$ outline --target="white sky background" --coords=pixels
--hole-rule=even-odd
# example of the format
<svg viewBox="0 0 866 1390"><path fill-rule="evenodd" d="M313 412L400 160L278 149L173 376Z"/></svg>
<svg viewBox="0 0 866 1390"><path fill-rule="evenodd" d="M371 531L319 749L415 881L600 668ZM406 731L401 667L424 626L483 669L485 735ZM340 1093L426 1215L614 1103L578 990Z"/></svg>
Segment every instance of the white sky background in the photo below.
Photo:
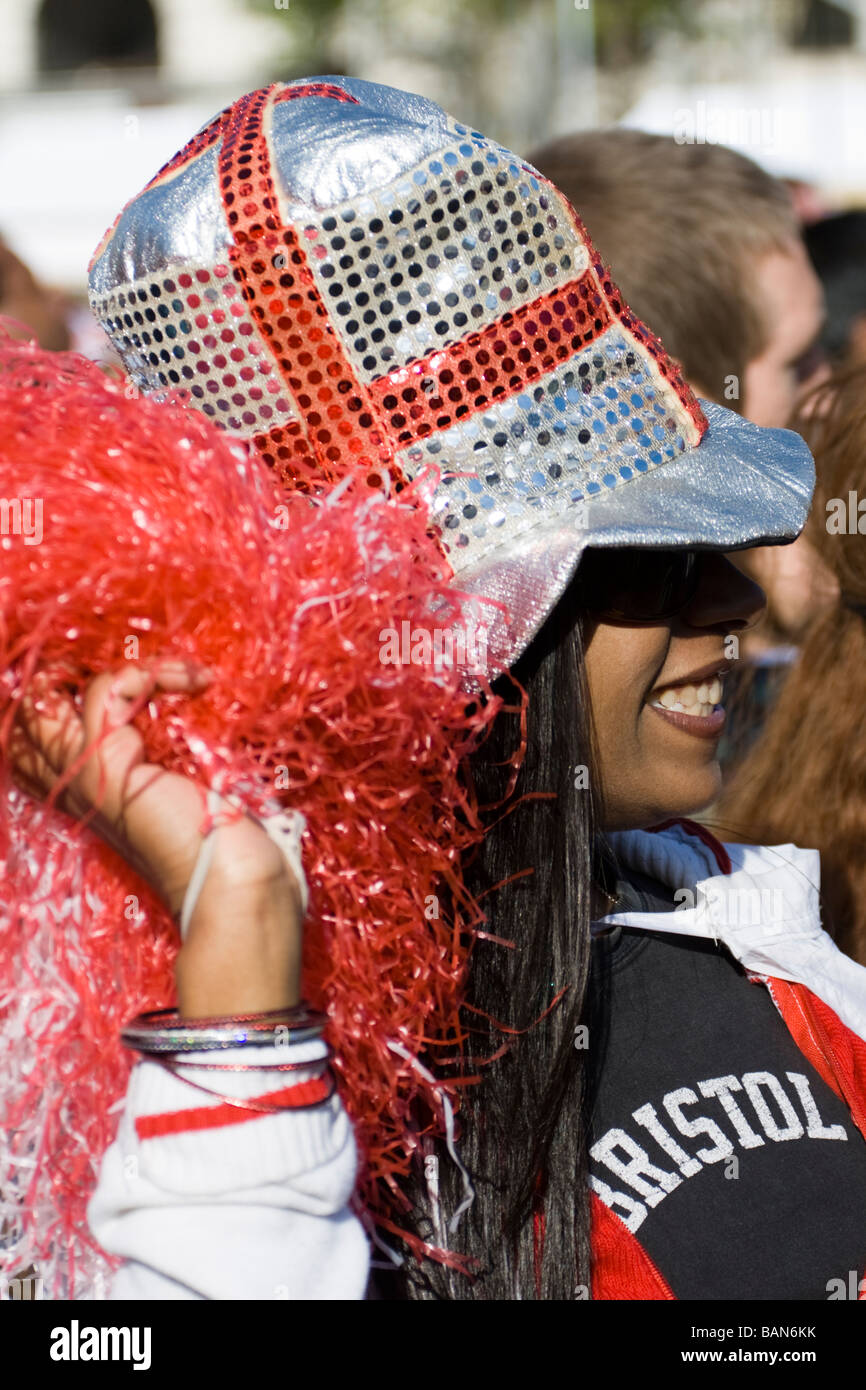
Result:
<svg viewBox="0 0 866 1390"><path fill-rule="evenodd" d="M246 9L240 0L151 0L160 15L165 91L186 94L167 103L136 106L119 79L117 89L34 90L31 17L38 0L0 0L0 233L43 281L83 295L88 263L94 249L127 200L219 109L263 79L251 77L273 51L274 22ZM678 72L700 79L707 70L701 54L674 47L648 68L628 76L625 123L685 138L732 144L777 174L813 182L839 206L866 204L866 50L803 54L783 51L768 32L760 61L743 61L733 83L678 80ZM496 89L525 125L539 104L549 131L577 128L598 119L595 86L586 73L587 49L572 45L568 59L554 64L548 84L537 80L550 63L550 38L587 22L588 16L561 0L523 0L513 32L492 34L488 51ZM360 24L362 9L373 13L384 0L360 0L347 18L345 40L359 75L420 90L461 116L458 91L436 45L444 41L437 28L428 62L409 55L407 33L417 48L432 22L452 33L458 0L439 0L434 12L428 0L400 0L405 33ZM409 10L428 14L424 33L409 24ZM507 133L494 122L488 133L499 139ZM726 0L733 11L754 0ZM528 21L543 12L546 27Z"/></svg>
<svg viewBox="0 0 866 1390"><path fill-rule="evenodd" d="M41 280L79 293L85 288L87 265L96 246L121 209L193 133L222 107L205 101L134 110L123 93L32 94L0 109L0 229L4 238Z"/></svg>

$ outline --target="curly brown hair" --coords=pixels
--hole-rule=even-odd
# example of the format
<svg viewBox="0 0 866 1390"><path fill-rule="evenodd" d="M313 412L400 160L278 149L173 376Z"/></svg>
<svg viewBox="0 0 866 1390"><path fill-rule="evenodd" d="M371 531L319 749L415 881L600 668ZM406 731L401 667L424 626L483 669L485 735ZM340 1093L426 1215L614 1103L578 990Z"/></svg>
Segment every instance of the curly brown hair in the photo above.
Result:
<svg viewBox="0 0 866 1390"><path fill-rule="evenodd" d="M843 950L866 965L866 607L866 368L859 366L828 379L810 398L798 426L815 453L818 481L806 534L839 583L839 599L816 617L805 634L801 653L757 742L737 772L714 813L713 822L729 838L764 844L791 842L821 851L823 922ZM850 530L852 495L855 530ZM863 499L863 516L857 517L859 499Z"/></svg>

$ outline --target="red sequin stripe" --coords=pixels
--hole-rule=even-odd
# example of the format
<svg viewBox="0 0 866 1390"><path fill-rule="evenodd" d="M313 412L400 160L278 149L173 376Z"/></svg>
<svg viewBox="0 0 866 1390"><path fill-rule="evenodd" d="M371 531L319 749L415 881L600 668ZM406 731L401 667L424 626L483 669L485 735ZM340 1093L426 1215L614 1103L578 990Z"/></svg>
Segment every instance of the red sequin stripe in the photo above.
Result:
<svg viewBox="0 0 866 1390"><path fill-rule="evenodd" d="M286 87L279 91L275 98L277 102L312 96L324 97L360 105L358 99L336 85L317 83L310 83L296 86Z"/></svg>
<svg viewBox="0 0 866 1390"><path fill-rule="evenodd" d="M382 483L381 470L388 469L395 484L403 481L393 464L394 444L379 427L369 396L356 377L318 291L296 228L281 225L271 170L270 152L261 124L268 103L276 98L280 89L275 86L238 100L226 125L220 153L220 186L227 219L234 241L230 254L234 274L263 340L271 352L302 419L255 437L264 458L286 478L305 488L336 481L351 472L366 473L374 486Z"/></svg>
<svg viewBox="0 0 866 1390"><path fill-rule="evenodd" d="M135 1124L138 1137L143 1140L174 1134L221 1127L241 1123L270 1114L271 1110L258 1110L225 1103L216 1106L200 1107L137 1118ZM311 1106L325 1100L331 1092L331 1084L328 1078L315 1078L252 1098L246 1105L266 1105L285 1110Z"/></svg>
<svg viewBox="0 0 866 1390"><path fill-rule="evenodd" d="M700 438L707 431L708 422L693 392L683 377L680 364L669 356L663 344L629 309L613 279L610 271L596 250L581 218L564 194L543 176L536 175L554 191L565 206L578 233L585 243L590 254L592 269L612 311L624 326L646 349L654 359L661 374L668 381L697 427Z"/></svg>
<svg viewBox="0 0 866 1390"><path fill-rule="evenodd" d="M368 389L402 445L452 425L455 420L488 407L495 400L509 397L592 342L612 323L612 315L590 272L505 315L469 336L374 381Z"/></svg>
<svg viewBox="0 0 866 1390"><path fill-rule="evenodd" d="M185 165L215 143L219 138L225 118L233 109L229 105L219 113L159 170L145 187L145 191L158 183L175 170ZM278 93L275 100L279 101L290 100L308 96L322 96L359 105L358 99L335 85L314 83L285 89ZM95 250L88 266L88 274L112 237L117 225L133 197L121 210Z"/></svg>

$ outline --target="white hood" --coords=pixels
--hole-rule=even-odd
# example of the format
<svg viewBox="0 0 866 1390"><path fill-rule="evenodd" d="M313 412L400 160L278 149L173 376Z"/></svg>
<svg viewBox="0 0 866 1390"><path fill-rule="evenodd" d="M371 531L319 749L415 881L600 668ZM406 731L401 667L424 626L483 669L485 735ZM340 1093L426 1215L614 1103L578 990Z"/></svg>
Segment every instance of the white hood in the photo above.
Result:
<svg viewBox="0 0 866 1390"><path fill-rule="evenodd" d="M732 866L731 874L722 874L712 850L697 836L679 824L659 833L641 830L612 833L608 839L622 869L639 871L674 889L677 909L656 913L624 912L601 918L596 928L618 926L708 938L722 943L749 973L804 984L827 1004L848 1027L866 1040L866 969L840 952L820 922L820 860L818 852L785 845L767 847L725 844Z"/></svg>

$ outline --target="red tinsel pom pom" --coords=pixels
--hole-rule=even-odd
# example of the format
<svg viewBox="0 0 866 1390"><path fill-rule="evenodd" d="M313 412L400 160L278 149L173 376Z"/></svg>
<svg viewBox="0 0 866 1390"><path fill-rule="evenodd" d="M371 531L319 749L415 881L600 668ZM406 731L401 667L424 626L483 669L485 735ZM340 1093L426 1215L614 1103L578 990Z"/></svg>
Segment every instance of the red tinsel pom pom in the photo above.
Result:
<svg viewBox="0 0 866 1390"><path fill-rule="evenodd" d="M459 1052L463 1042L458 1015L474 924L481 916L461 882L460 856L481 835L477 810L460 764L493 718L497 701L470 698L454 665L431 659L382 661L384 635L459 625L462 615L418 489L390 499L360 484L321 500L282 491L261 460L188 408L138 399L83 359L0 343L0 720L0 868L4 885L0 916L0 1263L7 1274L35 1264L49 1297L72 1297L94 1286L106 1262L87 1234L85 1210L104 1150L113 1138L130 1064L117 1039L125 1018L172 1002L176 929L159 903L118 856L56 807L35 802L11 784L6 751L18 703L38 673L80 698L90 677L102 671L179 655L211 669L215 679L200 696L161 694L135 716L150 760L237 794L254 814L295 807L308 818L303 857L312 897L305 929L304 994L328 1012L341 1094L355 1124L362 1160L357 1206L393 1229L401 1211L395 1190L424 1129L441 1127L443 1090L427 1080L414 1059Z"/></svg>

